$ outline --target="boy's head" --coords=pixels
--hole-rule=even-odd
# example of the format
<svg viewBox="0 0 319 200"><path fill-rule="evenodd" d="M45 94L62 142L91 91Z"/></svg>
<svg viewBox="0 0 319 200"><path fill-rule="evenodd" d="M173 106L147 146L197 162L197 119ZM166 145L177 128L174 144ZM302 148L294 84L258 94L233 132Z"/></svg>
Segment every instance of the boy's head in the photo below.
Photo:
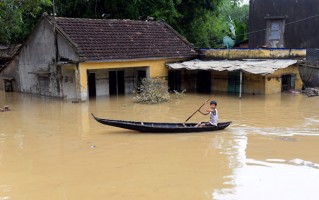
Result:
<svg viewBox="0 0 319 200"><path fill-rule="evenodd" d="M210 106L212 109L216 108L217 104L217 102L216 101L212 101L210 102Z"/></svg>

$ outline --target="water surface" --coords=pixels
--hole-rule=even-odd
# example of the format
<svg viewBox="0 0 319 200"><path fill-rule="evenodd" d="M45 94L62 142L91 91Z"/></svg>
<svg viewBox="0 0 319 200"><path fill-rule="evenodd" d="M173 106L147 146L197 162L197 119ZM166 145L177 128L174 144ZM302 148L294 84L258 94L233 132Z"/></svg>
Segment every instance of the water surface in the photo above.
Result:
<svg viewBox="0 0 319 200"><path fill-rule="evenodd" d="M0 112L0 200L72 199L108 199L112 200L133 199L215 200L284 199L296 200L305 199L318 199L319 169L319 98L308 98L304 96L283 94L263 96L253 96L247 95L242 99L222 94L214 94L215 98L218 102L220 121L233 121L232 126L220 132L187 134L145 134L101 125L93 120L91 113L99 117L128 120L166 122L183 122L209 95L188 94L182 99L173 98L170 102L157 105L143 105L134 103L131 96L119 97L100 97L84 103L74 104L70 102L15 93L0 93L0 107L7 105L11 108L11 112ZM196 114L191 122L205 121L206 117Z"/></svg>

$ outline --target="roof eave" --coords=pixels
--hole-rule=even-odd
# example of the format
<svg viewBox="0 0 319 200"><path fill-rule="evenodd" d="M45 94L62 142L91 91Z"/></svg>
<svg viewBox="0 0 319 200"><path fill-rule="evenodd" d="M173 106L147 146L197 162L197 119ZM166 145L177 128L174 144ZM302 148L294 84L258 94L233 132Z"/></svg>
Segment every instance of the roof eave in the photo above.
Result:
<svg viewBox="0 0 319 200"><path fill-rule="evenodd" d="M148 61L159 60L174 59L179 60L177 59L182 59L186 60L189 59L193 59L197 57L197 55L192 55L194 56L189 55L191 56L180 56L162 57L153 57L145 58L127 59L113 59L95 60L82 60L81 58L79 62L86 63L90 63L95 62L99 63L104 62L121 62L138 61Z"/></svg>
<svg viewBox="0 0 319 200"><path fill-rule="evenodd" d="M63 36L70 44L74 49L78 55L79 57L80 55L79 51L78 46L63 30L58 24L59 23L55 22L56 27L56 31L62 35L60 36ZM45 15L46 18L49 22L50 23L53 25L54 21L53 21L52 17L51 17L47 15Z"/></svg>
<svg viewBox="0 0 319 200"><path fill-rule="evenodd" d="M191 43L184 37L180 34L173 28L167 23L163 21L162 22L163 24L178 37L187 45L191 48L194 49L195 49L195 45Z"/></svg>

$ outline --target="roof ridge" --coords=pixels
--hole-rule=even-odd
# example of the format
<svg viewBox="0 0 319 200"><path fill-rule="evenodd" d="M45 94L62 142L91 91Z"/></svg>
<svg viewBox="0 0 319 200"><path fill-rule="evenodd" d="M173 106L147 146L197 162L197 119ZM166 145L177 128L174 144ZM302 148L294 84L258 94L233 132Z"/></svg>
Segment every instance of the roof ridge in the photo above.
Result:
<svg viewBox="0 0 319 200"><path fill-rule="evenodd" d="M84 18L68 17L55 17L55 19L65 19L78 20L82 20L99 21L123 21L128 22L126 21L133 22L150 23L162 23L162 21L160 20L149 21L145 20L145 21L140 20L128 19L103 19L97 18L99 19L89 18Z"/></svg>
<svg viewBox="0 0 319 200"><path fill-rule="evenodd" d="M57 29L71 44L75 49L81 61L104 60L121 60L138 59L142 58L146 59L153 58L187 58L196 57L197 54L192 45L182 36L166 23L162 21L145 21L126 19L101 19L79 18L56 17L56 25Z"/></svg>

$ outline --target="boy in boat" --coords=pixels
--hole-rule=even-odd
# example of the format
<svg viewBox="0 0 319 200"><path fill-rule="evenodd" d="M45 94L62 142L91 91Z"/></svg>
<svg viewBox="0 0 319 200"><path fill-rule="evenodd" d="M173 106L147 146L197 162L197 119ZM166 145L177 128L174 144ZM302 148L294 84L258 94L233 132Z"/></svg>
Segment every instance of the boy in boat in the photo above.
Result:
<svg viewBox="0 0 319 200"><path fill-rule="evenodd" d="M202 122L198 123L195 127L213 126L217 126L218 124L218 110L216 109L217 105L217 102L215 101L211 101L210 103L210 107L205 111L207 112L202 112L200 109L199 111L201 114L206 115L210 114L210 121L208 122ZM206 104L208 103L207 101Z"/></svg>

